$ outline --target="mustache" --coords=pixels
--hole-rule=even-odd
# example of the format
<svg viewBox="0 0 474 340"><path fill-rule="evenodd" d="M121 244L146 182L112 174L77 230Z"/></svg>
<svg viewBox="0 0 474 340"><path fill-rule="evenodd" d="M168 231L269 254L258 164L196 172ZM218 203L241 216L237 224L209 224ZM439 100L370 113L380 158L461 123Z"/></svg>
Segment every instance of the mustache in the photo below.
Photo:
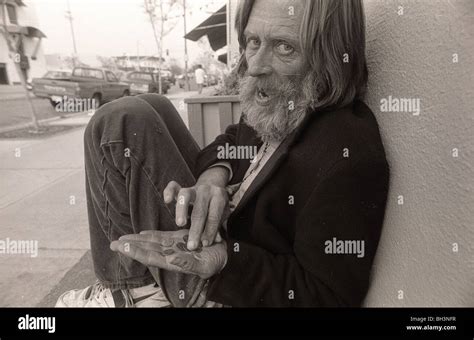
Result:
<svg viewBox="0 0 474 340"><path fill-rule="evenodd" d="M240 91L245 93L254 92L260 89L264 91L269 95L276 94L285 94L286 96L297 93L300 86L301 80L301 76L288 76L283 79L273 75L262 77L255 77L245 74L240 81Z"/></svg>
<svg viewBox="0 0 474 340"><path fill-rule="evenodd" d="M244 115L244 120L246 124L254 129L261 138L266 139L282 140L292 132L299 124L305 116L308 108L311 106L312 94L314 89L309 75L304 77L298 76L288 76L282 77L270 75L263 77L254 77L247 75L243 75L239 80L239 94L241 102L241 108ZM258 91L263 91L270 97L270 104L267 106L260 106L255 102Z"/></svg>

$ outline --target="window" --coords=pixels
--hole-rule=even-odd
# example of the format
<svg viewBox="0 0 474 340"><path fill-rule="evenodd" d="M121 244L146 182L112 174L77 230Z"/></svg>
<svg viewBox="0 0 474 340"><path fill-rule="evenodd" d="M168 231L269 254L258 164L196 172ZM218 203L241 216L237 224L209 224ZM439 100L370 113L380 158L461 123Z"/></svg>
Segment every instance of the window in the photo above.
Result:
<svg viewBox="0 0 474 340"><path fill-rule="evenodd" d="M77 77L92 78L96 79L100 79L100 80L104 79L103 76L102 71L94 69L82 68L76 68L74 71L73 75Z"/></svg>
<svg viewBox="0 0 474 340"><path fill-rule="evenodd" d="M111 72L110 71L106 71L106 76L108 81L111 82L118 82L118 80L115 75Z"/></svg>
<svg viewBox="0 0 474 340"><path fill-rule="evenodd" d="M43 77L43 78L54 79L66 79L70 77L71 76L71 72L58 70L59 71L48 71Z"/></svg>
<svg viewBox="0 0 474 340"><path fill-rule="evenodd" d="M6 65L6 63L0 63L0 84L4 85L8 85L9 84L7 72Z"/></svg>
<svg viewBox="0 0 474 340"><path fill-rule="evenodd" d="M6 4L7 11L10 24L18 25L18 20L15 6L11 4Z"/></svg>
<svg viewBox="0 0 474 340"><path fill-rule="evenodd" d="M128 75L128 79L133 80L140 80L150 82L154 81L153 80L152 75L147 73L139 73L135 72Z"/></svg>

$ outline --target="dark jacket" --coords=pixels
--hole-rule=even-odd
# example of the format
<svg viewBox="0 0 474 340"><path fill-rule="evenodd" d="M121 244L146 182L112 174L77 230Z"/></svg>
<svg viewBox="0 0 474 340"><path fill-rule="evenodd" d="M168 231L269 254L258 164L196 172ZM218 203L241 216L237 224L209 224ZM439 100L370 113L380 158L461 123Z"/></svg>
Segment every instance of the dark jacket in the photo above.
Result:
<svg viewBox="0 0 474 340"><path fill-rule="evenodd" d="M376 120L369 108L362 102L356 100L353 104L337 110L312 112L302 123L281 145L265 165L229 218L227 231L228 261L224 269L211 279L207 299L236 307L255 306L360 306L368 290L370 272L382 229L389 182L389 169ZM234 145L256 145L260 147L262 143L253 130L241 121L238 125L232 125L211 144L200 152L195 171L197 176L217 161L217 146L227 143ZM360 258L353 254L327 254L325 241L340 240L365 240L365 256ZM231 183L240 182L250 164L248 160L232 160L233 177Z"/></svg>

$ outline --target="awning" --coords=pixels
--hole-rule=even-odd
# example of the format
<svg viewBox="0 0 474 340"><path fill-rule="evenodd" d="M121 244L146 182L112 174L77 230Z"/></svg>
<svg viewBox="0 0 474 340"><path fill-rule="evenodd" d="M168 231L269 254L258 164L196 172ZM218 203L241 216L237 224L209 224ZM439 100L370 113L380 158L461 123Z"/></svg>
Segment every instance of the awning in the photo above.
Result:
<svg viewBox="0 0 474 340"><path fill-rule="evenodd" d="M218 60L223 63L226 64L227 64L227 53L223 53L225 54L221 54L218 56Z"/></svg>
<svg viewBox="0 0 474 340"><path fill-rule="evenodd" d="M227 45L226 37L227 33L226 24L227 26L227 21L226 4L223 7L213 14L199 25L191 31L185 35L185 38L194 41L198 40L206 34L212 49L216 51L223 47Z"/></svg>
<svg viewBox="0 0 474 340"><path fill-rule="evenodd" d="M30 26L26 26L27 31L26 36L31 37L41 38L45 38L47 37L42 31L37 28Z"/></svg>
<svg viewBox="0 0 474 340"><path fill-rule="evenodd" d="M8 25L7 28L8 32L14 34L20 34L33 38L46 38L46 36L40 29L30 26L10 25Z"/></svg>

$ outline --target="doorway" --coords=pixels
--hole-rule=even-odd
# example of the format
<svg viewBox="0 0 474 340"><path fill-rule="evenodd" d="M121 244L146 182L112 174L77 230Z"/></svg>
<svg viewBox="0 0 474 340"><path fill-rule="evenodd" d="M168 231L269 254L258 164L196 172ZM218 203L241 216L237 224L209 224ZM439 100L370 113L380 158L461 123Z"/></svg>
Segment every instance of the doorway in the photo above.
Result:
<svg viewBox="0 0 474 340"><path fill-rule="evenodd" d="M6 67L6 63L0 63L0 84L3 85L7 85L9 84L7 71Z"/></svg>

